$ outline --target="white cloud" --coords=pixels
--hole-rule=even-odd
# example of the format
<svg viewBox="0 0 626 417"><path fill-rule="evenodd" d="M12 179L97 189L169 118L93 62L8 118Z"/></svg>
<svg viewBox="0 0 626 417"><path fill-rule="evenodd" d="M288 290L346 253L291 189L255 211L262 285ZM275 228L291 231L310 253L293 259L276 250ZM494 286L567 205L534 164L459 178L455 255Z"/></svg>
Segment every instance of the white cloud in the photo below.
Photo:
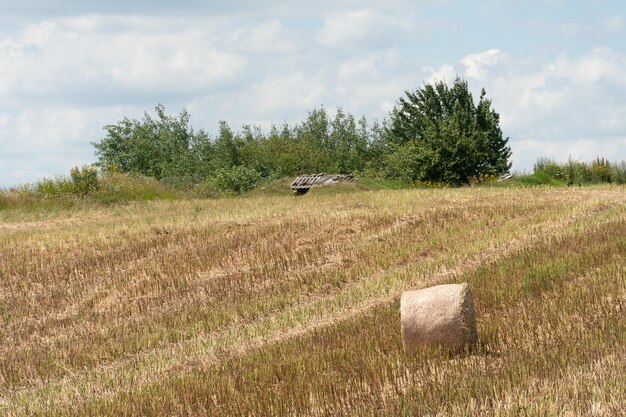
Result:
<svg viewBox="0 0 626 417"><path fill-rule="evenodd" d="M99 55L89 69L89 75L98 77L102 80L109 79L125 88L136 89L190 90L209 87L224 81L232 80L245 64L245 59L203 44L204 33L194 30L174 35L156 36L131 35L117 38L108 44L111 48L104 56ZM101 58L111 63L111 67L99 67L105 62L99 62Z"/></svg>
<svg viewBox="0 0 626 417"><path fill-rule="evenodd" d="M14 116L0 116L0 131L3 135L0 139L3 151L8 154L45 154L70 147L75 147L76 143L91 141L103 136L102 126L109 124L113 120L119 120L125 115L135 114L140 115L142 110L130 107L120 107L103 108L97 107L84 108L80 107L52 108L39 107L28 108L20 111Z"/></svg>
<svg viewBox="0 0 626 417"><path fill-rule="evenodd" d="M11 116L9 113L0 113L0 129L3 129L9 123Z"/></svg>
<svg viewBox="0 0 626 417"><path fill-rule="evenodd" d="M481 80L486 77L488 68L495 66L505 58L506 54L497 49L490 49L483 52L467 55L459 61L466 67L465 73L466 77Z"/></svg>
<svg viewBox="0 0 626 417"><path fill-rule="evenodd" d="M338 64L338 74L342 81L347 81L356 79L364 81L375 79L380 77L382 72L398 69L398 65L400 60L400 52L395 48L391 48L386 50L369 54L363 57L351 58Z"/></svg>
<svg viewBox="0 0 626 417"><path fill-rule="evenodd" d="M554 113L559 113L566 100L566 92L558 83L554 85L550 83L550 79L543 73L513 73L501 74L485 81L488 96L494 97L496 109L501 113L501 121L503 128L515 130L519 129L527 131L551 125L551 123L547 123Z"/></svg>
<svg viewBox="0 0 626 417"><path fill-rule="evenodd" d="M626 115L626 104L621 104L616 103L612 106L607 106L603 111L599 119L599 124L604 127L604 129L610 132L626 132L626 117L623 116Z"/></svg>
<svg viewBox="0 0 626 417"><path fill-rule="evenodd" d="M67 173L70 167L94 161L93 150L89 142L101 139L104 135L103 126L127 116L139 117L144 109L129 107L115 106L113 107L82 107L28 108L17 112L15 116L0 116L0 147L2 151L0 158L0 185L9 185Z"/></svg>
<svg viewBox="0 0 626 417"><path fill-rule="evenodd" d="M286 30L280 21L274 19L266 21L254 26L237 30L232 36L232 46L239 49L244 52L258 54L289 54L299 51L300 47L297 34Z"/></svg>
<svg viewBox="0 0 626 417"><path fill-rule="evenodd" d="M324 20L324 24L316 36L319 42L325 45L338 48L344 48L358 46L380 46L387 45L396 34L414 30L416 23L408 16L386 14L370 9L362 9L327 15Z"/></svg>
<svg viewBox="0 0 626 417"><path fill-rule="evenodd" d="M576 58L561 54L552 61L529 70L513 62L501 71L484 80L488 95L493 98L494 107L501 115L502 126L505 134L512 137L513 158L514 166L530 168L538 156L545 156L564 161L569 156L579 159L590 159L597 156L604 156L610 159L626 159L626 148L623 137L626 125L623 115L626 107L623 99L626 95L626 77L620 69L626 65L626 57L606 48L596 48Z"/></svg>
<svg viewBox="0 0 626 417"><path fill-rule="evenodd" d="M581 57L573 60L566 55L560 55L555 62L547 67L546 72L550 76L566 78L579 85L588 85L596 83L604 79L609 80L623 86L626 86L626 73L622 70L626 64L626 56L622 56L607 48L596 48Z"/></svg>
<svg viewBox="0 0 626 417"><path fill-rule="evenodd" d="M544 136L551 136L550 129L556 127L561 136L574 136L595 131L599 134L615 134L624 127L617 110L624 107L623 97L626 92L626 76L620 69L626 65L626 57L606 49L594 49L579 57L571 58L565 55L560 55L553 61L531 70L516 68L515 63L498 74L484 80L488 93L495 98L496 106L501 111L503 128L537 132L542 131Z"/></svg>
<svg viewBox="0 0 626 417"><path fill-rule="evenodd" d="M25 44L36 45L41 47L51 40L57 30L57 25L49 21L43 21L42 23L30 26L24 31L23 38L23 43Z"/></svg>
<svg viewBox="0 0 626 417"><path fill-rule="evenodd" d="M445 64L436 69L426 67L422 70L427 73L431 73L427 81L429 83L434 83L442 81L448 83L450 83L454 81L458 74L452 65Z"/></svg>
<svg viewBox="0 0 626 417"><path fill-rule="evenodd" d="M612 32L618 32L625 28L624 19L624 15L615 15L613 16L608 16L604 18L601 22L601 24L607 31Z"/></svg>
<svg viewBox="0 0 626 417"><path fill-rule="evenodd" d="M623 14L615 14L611 15L606 15L598 17L586 17L582 21L576 20L561 22L548 21L545 17L532 19L528 24L532 27L547 32L551 32L554 34L563 35L567 37L594 36L603 34L614 35L624 30L625 26L624 18Z"/></svg>
<svg viewBox="0 0 626 417"><path fill-rule="evenodd" d="M88 17L52 22L47 21L29 27L19 36L4 40L0 45L0 53L5 58L0 61L0 93L4 96L22 96L38 97L56 94L83 96L88 93L96 96L101 90L146 91L190 91L200 88L205 88L234 79L245 66L245 58L217 48L214 44L214 33L202 27L180 28L174 31L166 31L146 34L132 29L137 19L121 20L131 28L117 33L99 29L109 21L107 17Z"/></svg>
<svg viewBox="0 0 626 417"><path fill-rule="evenodd" d="M332 101L352 112L357 114L368 113L374 117L383 118L391 109L396 99L402 95L405 89L414 87L419 81L412 72L406 72L406 63L403 59L401 52L394 47L389 49L369 54L363 57L347 59L338 66L336 84L333 89L335 93Z"/></svg>
<svg viewBox="0 0 626 417"><path fill-rule="evenodd" d="M311 109L323 104L327 89L323 75L314 73L306 73L301 71L290 73L280 74L252 84L249 89L243 91L229 102L232 108L246 108L248 122L263 122L267 125L271 121L277 122L301 114L307 109Z"/></svg>

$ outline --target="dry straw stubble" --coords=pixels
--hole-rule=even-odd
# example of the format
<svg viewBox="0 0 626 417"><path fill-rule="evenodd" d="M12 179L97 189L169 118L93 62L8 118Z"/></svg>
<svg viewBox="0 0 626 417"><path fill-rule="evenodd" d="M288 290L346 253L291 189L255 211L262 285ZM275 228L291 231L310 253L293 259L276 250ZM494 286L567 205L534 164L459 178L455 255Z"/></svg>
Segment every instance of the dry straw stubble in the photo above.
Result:
<svg viewBox="0 0 626 417"><path fill-rule="evenodd" d="M557 324L567 331L580 317L578 312L561 317L499 324L503 317L495 308L507 309L521 296L539 299L553 287L558 300L562 291L555 286L556 278L580 274L608 260L623 265L626 192L621 188L596 187L576 189L391 191L334 196L311 195L305 200L289 198L246 198L231 200L156 202L121 206L105 211L86 208L69 213L36 214L0 212L0 415L332 415L315 408L320 404L337 415L354 414L354 410L370 410L365 415L399 415L405 405L393 402L407 389L412 388L411 404L428 404L413 415L435 414L453 399L461 415L470 396L489 408L492 395L513 395L525 382L544 377L547 362L557 373L572 356L567 340L544 364L545 351L534 355L537 365L527 359L526 346L536 346L522 325L528 321L551 336ZM507 364L500 374L490 374L442 389L438 370L413 378L419 369L429 370L428 354L405 355L399 331L397 303L403 290L453 281L471 283L480 320L479 349L495 350L512 362L486 360L484 364ZM594 325L605 323L597 349L584 344L579 359L589 362L612 350L623 327L614 309L603 308ZM469 271L493 264L503 269L472 278ZM462 380L454 360L443 363L453 381ZM575 410L582 410L565 395L576 387L569 385L559 402ZM607 381L615 405L624 397L616 384ZM507 260L516 253L532 257L513 264ZM384 403L391 408L379 413Z"/></svg>

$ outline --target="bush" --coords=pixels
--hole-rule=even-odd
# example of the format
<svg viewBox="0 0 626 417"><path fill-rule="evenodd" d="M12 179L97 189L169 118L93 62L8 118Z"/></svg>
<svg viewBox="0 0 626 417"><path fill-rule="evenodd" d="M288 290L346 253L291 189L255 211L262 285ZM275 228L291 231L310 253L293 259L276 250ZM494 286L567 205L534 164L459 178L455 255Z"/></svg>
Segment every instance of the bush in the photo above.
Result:
<svg viewBox="0 0 626 417"><path fill-rule="evenodd" d="M545 183L549 179L564 181L569 185L575 185L605 183L613 183L622 184L626 183L626 163L622 161L620 164L615 163L611 164L606 158L596 158L590 163L583 162L574 160L570 158L566 163L560 164L545 157L539 158L535 164L533 178L527 181L539 181Z"/></svg>
<svg viewBox="0 0 626 417"><path fill-rule="evenodd" d="M591 168L591 176L593 182L604 182L606 183L611 182L611 165L607 159L603 158L597 158L592 161Z"/></svg>
<svg viewBox="0 0 626 417"><path fill-rule="evenodd" d="M548 173L540 171L536 173L528 175L523 175L514 177L514 182L510 184L525 186L539 186L543 185L552 186L564 186L565 182L561 180L551 177Z"/></svg>
<svg viewBox="0 0 626 417"><path fill-rule="evenodd" d="M432 162L436 156L429 150L415 143L409 142L405 144L393 147L394 151L383 156L383 168L381 173L384 178L409 182L413 182L423 180L430 177L433 170L436 165Z"/></svg>
<svg viewBox="0 0 626 417"><path fill-rule="evenodd" d="M548 158L542 157L537 160L534 166L533 174L544 174L551 178L559 180L566 180L567 174L566 176L565 168L561 166L554 161Z"/></svg>
<svg viewBox="0 0 626 417"><path fill-rule="evenodd" d="M39 181L34 188L43 198L56 198L68 195L74 194L74 185L71 179L65 176L57 176L53 178L45 178Z"/></svg>
<svg viewBox="0 0 626 417"><path fill-rule="evenodd" d="M626 184L626 162L622 161L621 163L617 164L613 164L610 170L610 179L612 183L621 184Z"/></svg>
<svg viewBox="0 0 626 417"><path fill-rule="evenodd" d="M220 192L240 194L251 190L260 184L263 180L263 178L259 172L251 168L243 166L235 166L230 168L223 168L216 171L214 175L205 182L205 186L208 191L215 190Z"/></svg>
<svg viewBox="0 0 626 417"><path fill-rule="evenodd" d="M568 185L581 185L590 182L592 176L591 174L591 170L587 167L585 163L569 159L565 167L567 182Z"/></svg>
<svg viewBox="0 0 626 417"><path fill-rule="evenodd" d="M57 176L53 178L45 178L39 181L30 188L45 198L57 198L70 195L74 195L83 197L93 193L98 190L99 186L98 179L98 172L96 168L92 166L84 165L82 168L76 167L70 169L70 176Z"/></svg>
<svg viewBox="0 0 626 417"><path fill-rule="evenodd" d="M98 190L99 186L98 179L98 170L93 166L84 165L82 168L76 167L70 169L70 176L73 188L72 192L77 195L81 196L85 196Z"/></svg>

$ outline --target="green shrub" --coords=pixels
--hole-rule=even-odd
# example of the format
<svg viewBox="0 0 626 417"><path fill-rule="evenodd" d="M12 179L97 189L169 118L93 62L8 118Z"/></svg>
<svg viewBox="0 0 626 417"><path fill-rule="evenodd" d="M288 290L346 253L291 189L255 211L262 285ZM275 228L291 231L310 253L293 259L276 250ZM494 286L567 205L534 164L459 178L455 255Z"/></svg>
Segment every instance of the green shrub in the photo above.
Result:
<svg viewBox="0 0 626 417"><path fill-rule="evenodd" d="M550 159L544 157L538 159L534 167L534 175L523 181L532 182L548 183L547 179L549 178L560 181L564 181L569 185L576 185L606 183L615 183L622 184L626 182L625 174L624 170L625 162L611 164L606 158L596 158L590 163L573 160L571 157L567 162L560 164Z"/></svg>
<svg viewBox="0 0 626 417"><path fill-rule="evenodd" d="M560 180L566 180L567 174L566 176L565 168L561 166L557 163L549 158L542 157L537 160L534 166L534 174L544 174L552 178Z"/></svg>
<svg viewBox="0 0 626 417"><path fill-rule="evenodd" d="M613 164L610 170L610 179L612 183L621 184L626 184L626 162L622 161L621 163L617 164Z"/></svg>
<svg viewBox="0 0 626 417"><path fill-rule="evenodd" d="M588 165L583 162L575 161L570 158L566 164L565 167L567 182L568 185L581 185L585 183L590 183L593 177L591 169Z"/></svg>
<svg viewBox="0 0 626 417"><path fill-rule="evenodd" d="M53 178L45 178L36 183L35 189L43 198L56 198L74 194L74 184L72 180L65 176L57 176Z"/></svg>
<svg viewBox="0 0 626 417"><path fill-rule="evenodd" d="M603 158L597 158L592 161L591 166L591 176L593 182L602 183L606 183L611 182L611 165L607 159Z"/></svg>
<svg viewBox="0 0 626 417"><path fill-rule="evenodd" d="M235 166L230 168L223 168L218 170L205 182L205 186L208 191L213 190L220 192L227 193L241 194L241 193L252 190L262 182L263 178L259 172L251 168L244 166Z"/></svg>
<svg viewBox="0 0 626 417"><path fill-rule="evenodd" d="M84 165L82 168L76 167L70 169L70 177L72 182L73 188L72 192L77 195L81 196L85 196L98 190L99 186L97 169L93 166Z"/></svg>
<svg viewBox="0 0 626 417"><path fill-rule="evenodd" d="M432 162L435 156L430 150L412 142L394 147L394 151L383 156L383 169L381 173L384 178L408 182L425 181L432 176L435 164Z"/></svg>
<svg viewBox="0 0 626 417"><path fill-rule="evenodd" d="M540 186L544 185L551 186L561 186L566 185L564 181L551 177L548 173L540 171L529 175L524 175L516 176L511 184L525 186ZM507 181L506 185L510 184Z"/></svg>
<svg viewBox="0 0 626 417"><path fill-rule="evenodd" d="M98 172L96 168L92 166L84 165L82 168L74 167L70 169L70 176L56 176L53 178L45 178L39 181L32 186L26 186L45 198L59 198L74 195L83 197L93 193L98 190L99 186L98 177Z"/></svg>

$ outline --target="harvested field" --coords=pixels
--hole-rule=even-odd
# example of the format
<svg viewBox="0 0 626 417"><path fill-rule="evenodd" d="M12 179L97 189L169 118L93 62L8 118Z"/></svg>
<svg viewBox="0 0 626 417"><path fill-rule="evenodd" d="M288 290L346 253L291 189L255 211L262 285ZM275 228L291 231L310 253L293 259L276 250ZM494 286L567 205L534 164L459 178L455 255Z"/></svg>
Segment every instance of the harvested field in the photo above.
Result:
<svg viewBox="0 0 626 417"><path fill-rule="evenodd" d="M285 196L186 201L164 201L47 212L0 211L0 415L207 416L241 416L556 415L618 415L626 412L626 191L625 187L598 186L577 188L407 190ZM476 309L479 341L474 351L456 355L434 348L407 355L403 349L400 328L399 296L405 289L460 282L470 283Z"/></svg>

